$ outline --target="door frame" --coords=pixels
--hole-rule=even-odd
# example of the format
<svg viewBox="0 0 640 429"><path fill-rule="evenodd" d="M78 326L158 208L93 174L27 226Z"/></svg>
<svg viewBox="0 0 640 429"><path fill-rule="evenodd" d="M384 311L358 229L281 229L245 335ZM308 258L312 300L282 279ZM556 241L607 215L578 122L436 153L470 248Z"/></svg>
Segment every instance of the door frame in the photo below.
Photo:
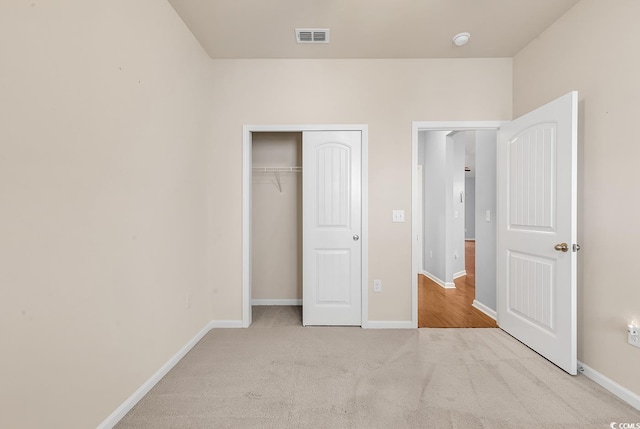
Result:
<svg viewBox="0 0 640 429"><path fill-rule="evenodd" d="M294 132L317 131L361 131L361 215L362 219L361 248L361 326L366 327L368 320L368 215L368 124L321 124L319 125L243 125L242 168L242 327L246 328L250 326L252 321L251 294L251 205L252 179L252 132Z"/></svg>
<svg viewBox="0 0 640 429"><path fill-rule="evenodd" d="M412 324L413 328L418 328L418 276L419 272L418 251L418 243L420 230L417 213L420 208L418 206L418 185L417 181L418 149L418 135L420 131L438 131L457 130L464 131L487 130L497 130L507 121L412 121L412 128L412 214L412 223L411 227L412 247L411 251L412 257Z"/></svg>

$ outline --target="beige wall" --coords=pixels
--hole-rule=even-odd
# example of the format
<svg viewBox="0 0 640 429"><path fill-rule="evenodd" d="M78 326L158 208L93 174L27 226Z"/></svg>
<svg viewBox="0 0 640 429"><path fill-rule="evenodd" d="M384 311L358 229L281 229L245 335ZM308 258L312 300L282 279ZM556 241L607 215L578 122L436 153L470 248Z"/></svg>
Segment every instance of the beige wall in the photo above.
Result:
<svg viewBox="0 0 640 429"><path fill-rule="evenodd" d="M518 116L571 90L579 90L579 161L579 239L582 249L579 255L579 326L578 357L586 364L640 395L640 350L627 344L626 325L633 320L640 322L640 291L633 271L638 258L640 193L637 164L640 157L640 146L630 130L636 125L639 117L640 86L638 80L640 73L640 34L637 30L637 19L640 15L640 2L633 0L602 1L598 0L583 0L522 51L514 59L514 115Z"/></svg>
<svg viewBox="0 0 640 429"><path fill-rule="evenodd" d="M252 181L252 299L302 299L302 178L300 173L280 173L280 190L274 173L254 173ZM254 167L289 167L302 165L302 133L253 133L253 143L252 158Z"/></svg>
<svg viewBox="0 0 640 429"><path fill-rule="evenodd" d="M211 320L211 293L206 289L205 250L206 208L205 169L210 103L210 61L167 2L152 0L89 2L83 0L45 1L3 0L0 5L0 338L0 425L9 428L90 428L100 423Z"/></svg>
<svg viewBox="0 0 640 429"><path fill-rule="evenodd" d="M241 320L241 204L242 124L369 124L369 279L383 279L383 293L370 294L369 303L370 320L402 321L411 319L411 122L417 120L489 120L510 119L512 102L511 59L459 59L455 60L214 60L213 64L215 141L211 151L210 192L211 223L208 234L212 251L210 258L215 275L211 279L214 292L213 313L217 320ZM405 209L407 222L392 224L391 217L392 209Z"/></svg>

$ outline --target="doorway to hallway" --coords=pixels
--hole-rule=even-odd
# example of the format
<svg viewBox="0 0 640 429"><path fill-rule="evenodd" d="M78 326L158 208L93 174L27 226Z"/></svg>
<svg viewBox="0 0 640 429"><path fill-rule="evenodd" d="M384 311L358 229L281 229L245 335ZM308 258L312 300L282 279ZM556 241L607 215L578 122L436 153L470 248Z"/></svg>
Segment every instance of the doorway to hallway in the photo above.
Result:
<svg viewBox="0 0 640 429"><path fill-rule="evenodd" d="M417 134L417 180L418 256L418 269L416 276L418 327L495 327L495 267L496 157L497 134L495 130L478 128L454 130L420 130Z"/></svg>

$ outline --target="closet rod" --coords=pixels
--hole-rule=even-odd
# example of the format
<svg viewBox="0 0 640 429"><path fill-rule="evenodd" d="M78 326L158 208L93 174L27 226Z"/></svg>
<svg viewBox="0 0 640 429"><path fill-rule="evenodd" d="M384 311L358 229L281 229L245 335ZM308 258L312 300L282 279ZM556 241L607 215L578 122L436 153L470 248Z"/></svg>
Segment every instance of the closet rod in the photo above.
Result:
<svg viewBox="0 0 640 429"><path fill-rule="evenodd" d="M302 167L298 166L293 166L289 167L253 167L252 170L255 173L274 173L279 191L282 193L282 187L280 173L286 172L297 173L302 172Z"/></svg>

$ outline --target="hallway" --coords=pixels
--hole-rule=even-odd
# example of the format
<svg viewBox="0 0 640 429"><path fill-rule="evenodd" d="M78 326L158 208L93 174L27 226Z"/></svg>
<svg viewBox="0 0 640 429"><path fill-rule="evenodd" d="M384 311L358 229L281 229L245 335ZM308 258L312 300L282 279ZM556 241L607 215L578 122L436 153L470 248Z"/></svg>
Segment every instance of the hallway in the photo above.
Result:
<svg viewBox="0 0 640 429"><path fill-rule="evenodd" d="M418 274L418 327L441 328L494 328L498 326L494 320L472 306L475 295L475 241L465 241L465 262L467 275L454 280L456 289L445 289L423 275Z"/></svg>

